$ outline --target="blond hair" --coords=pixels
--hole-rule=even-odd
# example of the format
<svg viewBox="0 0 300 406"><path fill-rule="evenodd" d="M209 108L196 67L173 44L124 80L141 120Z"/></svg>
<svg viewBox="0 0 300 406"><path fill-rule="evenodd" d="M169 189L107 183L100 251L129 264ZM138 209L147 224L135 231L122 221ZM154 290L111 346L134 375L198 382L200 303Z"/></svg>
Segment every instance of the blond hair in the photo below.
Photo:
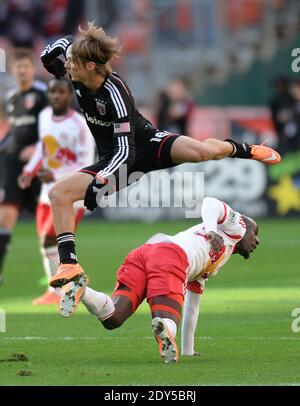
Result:
<svg viewBox="0 0 300 406"><path fill-rule="evenodd" d="M84 61L86 62L90 61L96 63L96 72L104 76L111 74L112 70L110 63L113 58L120 55L121 49L118 38L110 38L101 27L97 27L93 22L88 22L88 27L86 31L79 26L80 37L72 44L72 50L71 50L73 61L80 66Z"/></svg>

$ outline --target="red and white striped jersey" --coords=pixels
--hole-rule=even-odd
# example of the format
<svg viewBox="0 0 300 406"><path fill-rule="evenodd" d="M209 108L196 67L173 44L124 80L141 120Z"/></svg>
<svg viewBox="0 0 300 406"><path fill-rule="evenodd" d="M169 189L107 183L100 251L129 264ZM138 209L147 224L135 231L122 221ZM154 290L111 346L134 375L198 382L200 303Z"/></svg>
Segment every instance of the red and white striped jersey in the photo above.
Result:
<svg viewBox="0 0 300 406"><path fill-rule="evenodd" d="M82 168L90 165L94 162L95 144L89 129L84 119L79 113L71 108L65 116L54 116L53 111L51 107L46 107L39 115L38 122L39 142L37 143L35 152L28 164L25 166L24 171L35 175L41 167L51 170L56 181ZM48 193L53 183L43 183L40 199L41 202L49 204Z"/></svg>
<svg viewBox="0 0 300 406"><path fill-rule="evenodd" d="M242 239L246 231L246 226L242 218L241 214L235 211L226 204L214 198L205 198L203 202L202 211L202 216L203 222L173 236L162 234L157 234L149 239L146 243L171 242L177 244L185 251L189 260L190 267L188 277L188 282L198 281L204 289L205 283L209 277L214 277L228 260L233 253L236 243ZM209 231L213 231L223 237L224 241L224 247L217 253L212 252L208 239L206 235Z"/></svg>

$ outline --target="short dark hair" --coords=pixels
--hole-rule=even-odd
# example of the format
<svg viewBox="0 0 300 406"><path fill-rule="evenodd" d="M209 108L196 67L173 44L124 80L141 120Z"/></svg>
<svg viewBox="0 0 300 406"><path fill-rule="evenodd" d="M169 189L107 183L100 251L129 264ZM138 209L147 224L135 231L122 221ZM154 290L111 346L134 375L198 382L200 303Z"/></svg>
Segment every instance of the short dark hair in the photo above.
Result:
<svg viewBox="0 0 300 406"><path fill-rule="evenodd" d="M257 223L251 218L245 215L242 215L242 218L246 226L247 231L248 229L257 227Z"/></svg>
<svg viewBox="0 0 300 406"><path fill-rule="evenodd" d="M68 91L69 90L71 94L73 89L73 88L72 84L70 80L64 77L63 77L59 79L55 78L50 79L50 81L48 83L48 91L51 84L57 85L55 84L64 84L68 87Z"/></svg>
<svg viewBox="0 0 300 406"><path fill-rule="evenodd" d="M29 59L34 65L35 61L33 53L31 49L23 48L17 48L13 53L11 62L13 63L20 60L25 59Z"/></svg>

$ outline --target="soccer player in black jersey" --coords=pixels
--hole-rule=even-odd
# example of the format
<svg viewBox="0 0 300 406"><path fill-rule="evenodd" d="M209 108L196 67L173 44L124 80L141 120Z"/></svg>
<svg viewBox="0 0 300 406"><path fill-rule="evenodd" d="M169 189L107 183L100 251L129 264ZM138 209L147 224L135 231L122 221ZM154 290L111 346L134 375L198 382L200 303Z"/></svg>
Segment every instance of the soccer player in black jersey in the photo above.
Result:
<svg viewBox="0 0 300 406"><path fill-rule="evenodd" d="M57 273L49 282L54 287L59 287L85 273L77 262L75 250L73 203L84 198L86 208L93 211L97 206L97 194L110 180L112 176L120 182L120 168L125 164L127 168L127 176L137 171L146 173L155 170L169 168L187 162L197 162L220 159L226 157L254 159L267 163L278 163L281 158L277 152L268 147L243 144L230 140L224 141L209 139L201 142L182 135L176 135L155 129L149 121L143 117L136 108L132 94L123 79L111 70L110 61L120 53L119 40L110 37L100 28L96 27L93 23L89 23L86 31L79 28L80 35L77 39L69 36L56 41L52 46L48 45L41 55L42 62L48 71L59 77L68 72L71 78L79 104L98 147L99 161L95 164L56 183L49 193L57 236L61 264ZM59 56L64 55L66 59L65 65Z"/></svg>
<svg viewBox="0 0 300 406"><path fill-rule="evenodd" d="M0 284L3 280L3 261L11 240L11 234L19 215L21 209L26 208L31 211L35 211L40 189L40 183L36 178L31 187L26 190L22 190L18 185L17 180L22 171L25 164L31 157L34 151L35 144L38 139L37 118L40 111L47 105L46 88L45 84L34 80L35 72L34 61L33 56L30 50L18 49L15 53L12 63L12 71L17 83L17 89L9 92L7 96L6 103L7 116L11 125L9 133L5 141L5 156L4 199L0 206Z"/></svg>

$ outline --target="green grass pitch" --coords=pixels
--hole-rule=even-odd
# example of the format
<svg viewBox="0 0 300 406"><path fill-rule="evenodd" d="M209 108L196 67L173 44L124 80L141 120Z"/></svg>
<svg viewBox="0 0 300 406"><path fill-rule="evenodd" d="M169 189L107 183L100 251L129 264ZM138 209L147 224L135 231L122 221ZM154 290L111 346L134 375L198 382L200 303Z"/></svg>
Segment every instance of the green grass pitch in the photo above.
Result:
<svg viewBox="0 0 300 406"><path fill-rule="evenodd" d="M202 300L195 348L202 353L201 357L181 357L180 363L175 365L164 365L160 359L156 343L152 336L149 311L146 303L118 330L108 331L81 306L73 317L66 320L60 317L55 307L32 307L31 300L42 293L42 288L37 284L42 272L34 223L19 223L14 235L13 248L7 259L5 269L5 284L0 287L0 307L6 311L7 333L0 333L0 385L230 385L260 384L267 385L300 384L300 333L293 333L291 329L293 308L300 307L299 274L299 219L289 220L268 220L260 222L261 243L250 261L235 255L226 265L215 279L210 280ZM79 258L90 277L90 285L98 290L112 292L115 282L115 272L129 250L141 244L150 236L159 231L173 233L193 224L181 222L150 224L133 223L113 224L86 221L80 226L77 242ZM7 362L12 353L24 353L29 359L25 362ZM17 375L21 371L28 371L32 374L28 376Z"/></svg>

